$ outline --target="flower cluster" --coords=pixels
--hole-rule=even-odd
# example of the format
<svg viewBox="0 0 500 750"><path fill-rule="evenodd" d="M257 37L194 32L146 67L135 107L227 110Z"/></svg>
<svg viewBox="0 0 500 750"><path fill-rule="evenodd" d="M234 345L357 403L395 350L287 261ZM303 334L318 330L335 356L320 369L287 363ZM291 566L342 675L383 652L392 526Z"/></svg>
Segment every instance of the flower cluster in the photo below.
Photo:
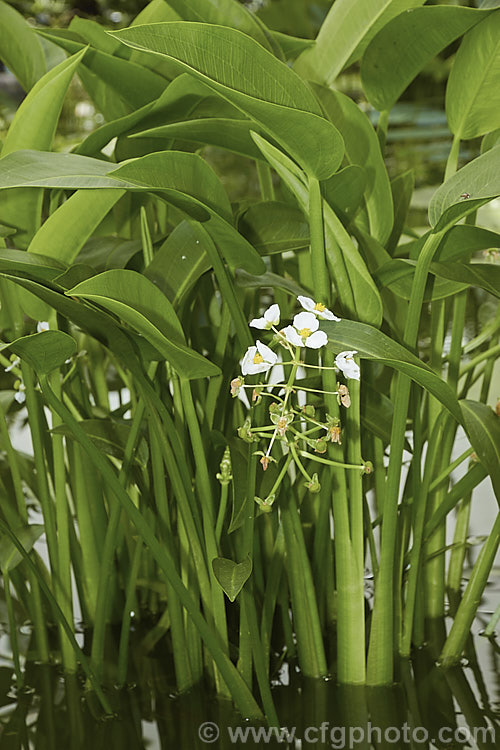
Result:
<svg viewBox="0 0 500 750"><path fill-rule="evenodd" d="M266 450L255 450L254 455L260 456L260 464L264 470L279 459L272 456L273 446L282 443L281 456L286 456L285 467L292 461L306 480L304 484L312 494L321 490L317 471L309 475L308 464L315 461L367 472L367 464L353 466L336 462L317 454L327 454L329 445L342 446L342 429L340 416L324 412L322 402L328 398L329 409L338 412L339 407L349 408L351 403L348 385L344 383L336 383L337 390L323 390L309 385L317 385L316 380L305 380L303 386L299 375L309 367L317 371L331 370L342 373L345 379L360 380L360 369L354 358L357 352L353 350L341 351L335 358L335 365L326 366L322 350L328 343L328 336L320 327L321 321L341 321L326 306L308 297L299 296L298 301L304 310L294 315L292 324L280 328L281 312L278 304L271 305L260 317L251 319L249 326L274 335L268 345L259 340L247 349L241 361L241 375L231 380L231 395L237 398L246 387L252 391L252 405L261 404L264 398L272 400L267 410L270 425L252 424L252 417L248 416L238 431L239 438L249 443L268 442ZM277 366L289 375L284 382L263 382L245 385L246 376L268 374ZM266 498L254 498L262 512L270 512L276 495L276 490L284 475L281 470L275 484ZM299 358L303 349L318 350L319 363L314 365ZM312 397L316 403L300 404L298 398L294 404L293 395L303 393L310 402ZM255 413L261 416L256 420L261 422L262 409Z"/></svg>
<svg viewBox="0 0 500 750"><path fill-rule="evenodd" d="M290 346L301 348L320 349L328 344L328 338L325 332L319 329L320 320L341 321L326 306L307 297L298 296L298 301L306 312L300 312L294 316L292 325L288 325L279 332L278 327L280 323L281 313L278 304L273 304L264 312L262 317L251 319L249 326L262 330L275 332L278 342L290 350ZM272 349L258 340L254 346L249 347L243 358L241 366L243 376L267 372L277 363L278 357ZM337 355L335 362L337 367L347 378L359 380L360 374L359 366L352 360L357 351L343 351Z"/></svg>

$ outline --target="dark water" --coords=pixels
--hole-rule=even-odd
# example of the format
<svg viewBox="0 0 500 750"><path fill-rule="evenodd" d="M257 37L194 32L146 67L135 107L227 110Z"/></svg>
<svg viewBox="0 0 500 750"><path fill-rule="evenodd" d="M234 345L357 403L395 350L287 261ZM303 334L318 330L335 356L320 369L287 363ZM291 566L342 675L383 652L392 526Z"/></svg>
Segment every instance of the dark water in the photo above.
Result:
<svg viewBox="0 0 500 750"><path fill-rule="evenodd" d="M277 667L273 679L273 695L281 727L269 734L266 727L244 722L228 702L218 700L202 685L186 694L176 695L171 656L166 638L151 653L143 654L140 647L144 633L135 632L130 651L130 684L120 690L112 685L112 653L109 665L103 665L109 682L105 692L114 712L113 717L105 716L94 694L86 690L83 677L63 675L56 667L36 664L29 627L20 629L21 647L25 656L25 687L16 691L13 668L7 655L9 644L4 624L0 645L0 750L87 750L156 750L161 748L246 747L314 747L379 749L394 748L474 748L489 750L500 746L500 674L499 647L495 640L480 635L492 613L500 591L500 578L496 577L489 584L461 665L447 671L437 666L436 660L447 623L435 623L433 640L414 653L411 660L398 662L398 683L388 688L370 689L337 686L333 678L328 680L303 679L296 664L286 662Z"/></svg>

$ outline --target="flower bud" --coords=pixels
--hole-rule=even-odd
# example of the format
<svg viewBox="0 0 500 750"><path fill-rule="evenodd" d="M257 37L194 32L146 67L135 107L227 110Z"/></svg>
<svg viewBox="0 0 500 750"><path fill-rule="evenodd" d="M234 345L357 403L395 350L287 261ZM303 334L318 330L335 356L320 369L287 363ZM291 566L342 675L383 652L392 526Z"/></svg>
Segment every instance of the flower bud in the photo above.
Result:
<svg viewBox="0 0 500 750"><path fill-rule="evenodd" d="M238 396L241 388L244 383L244 378L240 376L231 380L230 387L230 392L232 397L234 398Z"/></svg>
<svg viewBox="0 0 500 750"><path fill-rule="evenodd" d="M310 481L304 483L304 485L311 493L316 494L320 492L321 488L319 481L318 474L314 473Z"/></svg>

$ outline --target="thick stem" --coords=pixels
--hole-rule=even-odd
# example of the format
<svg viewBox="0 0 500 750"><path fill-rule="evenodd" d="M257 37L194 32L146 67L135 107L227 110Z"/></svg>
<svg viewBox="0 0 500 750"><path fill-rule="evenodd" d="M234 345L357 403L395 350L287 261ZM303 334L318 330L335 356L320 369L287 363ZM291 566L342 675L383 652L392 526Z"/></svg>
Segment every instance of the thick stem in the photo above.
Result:
<svg viewBox="0 0 500 750"><path fill-rule="evenodd" d="M394 604L393 600L394 578L394 554L396 546L400 479L411 384L410 378L398 372L394 392L394 411L390 442L391 448L387 479L382 530L380 564L372 621L368 659L368 679L371 685L391 684L393 678L394 652ZM413 350L416 346L426 282L432 260L440 244L443 232L428 235L418 260L415 272L405 328L404 343Z"/></svg>

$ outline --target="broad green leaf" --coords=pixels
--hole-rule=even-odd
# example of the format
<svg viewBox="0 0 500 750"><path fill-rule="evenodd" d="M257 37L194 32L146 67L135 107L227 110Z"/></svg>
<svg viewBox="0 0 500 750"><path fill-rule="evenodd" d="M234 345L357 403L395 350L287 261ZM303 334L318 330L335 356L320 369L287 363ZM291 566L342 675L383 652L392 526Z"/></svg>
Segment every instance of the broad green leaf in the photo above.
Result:
<svg viewBox="0 0 500 750"><path fill-rule="evenodd" d="M429 206L429 223L434 227L434 231L440 231L450 227L464 217L500 195L500 146L496 146L467 164L440 186L431 199Z"/></svg>
<svg viewBox="0 0 500 750"><path fill-rule="evenodd" d="M474 286L483 289L496 297L500 297L500 266L493 263L478 263L474 262L469 264L455 262L451 263L445 263L435 262L431 264L431 273L435 274L444 278L461 283L468 286Z"/></svg>
<svg viewBox="0 0 500 750"><path fill-rule="evenodd" d="M227 118L202 118L171 123L133 134L131 138L169 138L200 143L204 145L213 145L242 155L252 159L262 159L262 155L250 136L250 130L255 128L255 124L250 120L235 120Z"/></svg>
<svg viewBox="0 0 500 750"><path fill-rule="evenodd" d="M185 340L181 325L169 300L149 279L134 271L118 269L105 272L83 282L67 292L69 296L89 300L110 311L144 337L177 371L181 377L192 379L219 374L219 368L185 345Z"/></svg>
<svg viewBox="0 0 500 750"><path fill-rule="evenodd" d="M46 71L45 57L40 42L33 29L19 12L5 2L0 1L0 59L15 76L25 91L29 91L32 87Z"/></svg>
<svg viewBox="0 0 500 750"><path fill-rule="evenodd" d="M328 347L336 353L345 350L356 350L359 357L378 361L398 370L412 379L431 394L448 409L459 423L463 422L462 414L458 402L452 388L412 353L380 331L370 326L353 321L343 320L339 322L322 322L320 326L327 334L329 340Z"/></svg>
<svg viewBox="0 0 500 750"><path fill-rule="evenodd" d="M336 215L326 201L323 201L323 208L326 252L331 274L342 305L346 313L353 317L357 317L374 325L379 325L382 320L382 305L378 290L358 250ZM284 154L254 132L253 138L266 158L292 192L305 215L309 210L309 194L305 176L297 166ZM350 291L354 300L353 308L347 301L346 289ZM338 252L342 262L338 263Z"/></svg>
<svg viewBox="0 0 500 750"><path fill-rule="evenodd" d="M23 273L28 273L35 277L41 281L49 281L53 279L63 272L65 268L64 264L48 256L34 255L27 254L25 251L4 248L6 249L0 249L0 271L9 271Z"/></svg>
<svg viewBox="0 0 500 750"><path fill-rule="evenodd" d="M88 333L110 350L129 371L142 373L140 358L147 361L160 357L157 351L140 336L131 331L126 333L115 321L114 317L109 314L75 300L65 295L65 289L57 287L55 283L41 282L35 279L30 278L26 272L19 276L12 272L4 272L0 275L29 291L84 331Z"/></svg>
<svg viewBox="0 0 500 750"><path fill-rule="evenodd" d="M117 458L123 459L128 437L131 429L130 425L124 422L113 421L110 419L86 419L79 422L81 426L96 445L102 452ZM143 437L139 440L132 459L143 467L147 466L149 451L145 438ZM72 432L65 424L61 424L51 430L52 434L58 434L63 435L69 438L75 438Z"/></svg>
<svg viewBox="0 0 500 750"><path fill-rule="evenodd" d="M81 53L66 60L48 72L35 84L19 107L7 133L1 152L2 157L8 156L21 149L36 149L46 151L51 149L59 117L68 86L82 58ZM17 229L16 246L21 249L26 248L40 222L43 194L41 190L33 192L15 190L3 196L0 206L0 222Z"/></svg>
<svg viewBox="0 0 500 750"><path fill-rule="evenodd" d="M45 375L58 368L76 353L77 347L75 340L70 336L60 331L50 330L23 337L16 340L8 345L10 350L22 359L27 361L39 375Z"/></svg>
<svg viewBox="0 0 500 750"><path fill-rule="evenodd" d="M182 152L168 151L149 155L122 165L110 173L114 177L149 189L160 190L167 200L190 215L193 215L193 209L203 211L201 216L194 214L194 218L204 221L209 218L206 228L231 266L244 268L247 272L259 274L265 270L265 265L256 251L232 226L232 212L228 197L218 177L209 165L199 155Z"/></svg>
<svg viewBox="0 0 500 750"><path fill-rule="evenodd" d="M218 582L230 601L233 603L237 596L250 576L252 571L252 561L248 555L242 562L238 563L226 558L216 558L212 560L212 567L214 575Z"/></svg>
<svg viewBox="0 0 500 750"><path fill-rule="evenodd" d="M295 69L305 78L330 86L344 67L358 60L371 40L383 26L400 13L423 4L426 0L336 0L322 25L313 48L304 52L295 63Z"/></svg>
<svg viewBox="0 0 500 750"><path fill-rule="evenodd" d="M181 16L164 0L151 0L134 19L131 23L131 25L143 25L147 24L171 21L177 21L181 19Z"/></svg>
<svg viewBox="0 0 500 750"><path fill-rule="evenodd" d="M388 289L402 299L409 300L411 296L415 271L416 261L404 259L393 259L386 263L376 270L374 275L377 282L382 288ZM432 279L430 276L427 281L424 297L425 303L433 300L446 298L468 288L468 283L457 283L454 281L440 278Z"/></svg>
<svg viewBox="0 0 500 750"><path fill-rule="evenodd" d="M34 236L28 248L28 252L53 257L64 263L70 264L74 262L80 250L106 215L125 192L124 190L94 190L79 190L70 197L52 214L48 218Z"/></svg>
<svg viewBox="0 0 500 750"><path fill-rule="evenodd" d="M364 193L364 200L368 216L370 233L383 245L387 241L393 226L393 205L391 187L377 136L369 120L352 99L339 92L315 85L314 88L328 116L341 133L345 144L345 160L348 164L357 165L365 170L366 178L366 185Z"/></svg>
<svg viewBox="0 0 500 750"><path fill-rule="evenodd" d="M428 62L432 60L439 52L461 36L477 23L484 19L485 14L476 9L453 6L438 5L414 8L394 18L377 33L368 46L364 54L361 65L361 75L363 88L370 103L379 111L391 109L407 87Z"/></svg>
<svg viewBox="0 0 500 750"><path fill-rule="evenodd" d="M215 173L203 159L195 154L173 151L151 154L123 165L114 165L100 160L73 154L54 154L25 151L10 155L4 160L0 159L0 189L16 186L80 188L110 188L140 191L160 191L163 198L197 220L208 221L207 230L219 246L229 264L235 267L241 266L251 273L262 273L266 268L256 250L232 227L232 212L226 193Z"/></svg>
<svg viewBox="0 0 500 750"><path fill-rule="evenodd" d="M270 272L257 276L251 275L239 269L236 274L236 281L239 286L246 288L275 288L287 290L294 298L300 295L308 296L308 291L291 279L285 278L277 274Z"/></svg>
<svg viewBox="0 0 500 750"><path fill-rule="evenodd" d="M466 139L478 137L500 126L500 13L492 13L465 35L456 57L448 81L446 93L446 111L449 127L457 138Z"/></svg>
<svg viewBox="0 0 500 750"><path fill-rule="evenodd" d="M474 252L494 248L500 248L500 234L480 227L465 224L453 227L446 234L435 256L435 260L445 262L453 260L469 260Z"/></svg>
<svg viewBox="0 0 500 750"><path fill-rule="evenodd" d="M461 400L460 405L462 410L465 426L475 452L479 459L490 475L494 490L498 500L500 503L500 419L490 407L485 404L470 400Z"/></svg>
<svg viewBox="0 0 500 750"><path fill-rule="evenodd" d="M0 162L0 189L7 189L13 187L28 187L32 188L43 187L72 189L87 188L108 188L123 189L123 187L138 189L137 185L125 183L106 176L112 166L117 166L105 161L75 154L61 153L52 153L30 150L21 150L1 157Z"/></svg>
<svg viewBox="0 0 500 750"><path fill-rule="evenodd" d="M286 60L294 60L304 51L314 46L314 41L311 39L307 39L290 35L276 31L271 31L273 37L282 49L284 56Z"/></svg>
<svg viewBox="0 0 500 750"><path fill-rule="evenodd" d="M196 202L202 204L221 216L227 221L232 221L232 212L230 203L222 184L213 169L199 155L178 151L167 151L147 155L141 158L129 162L108 171L115 179L119 179L152 189L175 192L183 194L185 199L193 198Z"/></svg>
<svg viewBox="0 0 500 750"><path fill-rule="evenodd" d="M500 144L500 127L490 132L483 137L481 145L481 154Z"/></svg>
<svg viewBox="0 0 500 750"><path fill-rule="evenodd" d="M23 560L23 556L18 549L7 536L3 535L0 538L0 568L3 573L12 571ZM45 529L43 525L36 524L32 524L21 528L13 530L16 537L27 553L29 553L38 539L44 533Z"/></svg>
<svg viewBox="0 0 500 750"><path fill-rule="evenodd" d="M73 150L83 155L95 155L114 138L126 133L133 133L162 125L168 122L182 120L190 116L194 108L204 104L209 98L218 105L219 112L215 108L210 113L221 117L220 104L225 105L225 109L230 109L231 105L215 95L213 91L188 74L184 73L175 78L165 89L158 99L132 112L105 124L89 135ZM238 110L233 108L233 114L239 115ZM207 116L206 106L203 113Z"/></svg>
<svg viewBox="0 0 500 750"><path fill-rule="evenodd" d="M184 220L176 227L157 251L144 273L168 298L175 307L180 303L186 293L191 289L202 274L208 271L211 267L202 244L202 234L198 232L195 225Z"/></svg>
<svg viewBox="0 0 500 750"><path fill-rule="evenodd" d="M211 0L168 0L168 5L185 21L201 22L229 27L243 32L254 39L265 48L271 52L275 52L271 36L262 22L243 5L236 0L219 0L215 3Z"/></svg>
<svg viewBox="0 0 500 750"><path fill-rule="evenodd" d="M298 161L307 173L319 179L326 179L336 171L342 159L343 143L338 131L322 117L320 108L309 88L293 71L245 34L231 28L187 22L179 23L174 22L126 29L113 33L126 44L164 56L178 63L181 69L194 75L250 117Z"/></svg>
<svg viewBox="0 0 500 750"><path fill-rule="evenodd" d="M282 253L288 250L299 250L309 246L309 227L302 211L292 205L275 201L266 201L252 205L240 216L238 224L239 231L243 234L261 255L269 255L277 253Z"/></svg>
<svg viewBox="0 0 500 750"><path fill-rule="evenodd" d="M347 220L352 219L357 212L364 200L364 195L367 185L367 172L360 166L353 164L340 170L322 183L322 193L324 197L336 213L342 214Z"/></svg>
<svg viewBox="0 0 500 750"><path fill-rule="evenodd" d="M111 38L97 23L82 19L74 19L68 32L63 37L59 34L54 35L54 30L42 32L42 36L59 45L69 53L83 52L82 64L79 73L81 79L91 98L107 120L123 116L159 97L167 85L167 81L156 72L130 59L124 49L119 50L117 39ZM108 36L108 42L103 41Z"/></svg>
<svg viewBox="0 0 500 750"><path fill-rule="evenodd" d="M94 236L87 241L78 255L76 262L84 265L88 265L92 267L97 271L109 270L115 268L125 268L133 256L142 251L142 244L140 240L129 240L107 235L103 236Z"/></svg>

